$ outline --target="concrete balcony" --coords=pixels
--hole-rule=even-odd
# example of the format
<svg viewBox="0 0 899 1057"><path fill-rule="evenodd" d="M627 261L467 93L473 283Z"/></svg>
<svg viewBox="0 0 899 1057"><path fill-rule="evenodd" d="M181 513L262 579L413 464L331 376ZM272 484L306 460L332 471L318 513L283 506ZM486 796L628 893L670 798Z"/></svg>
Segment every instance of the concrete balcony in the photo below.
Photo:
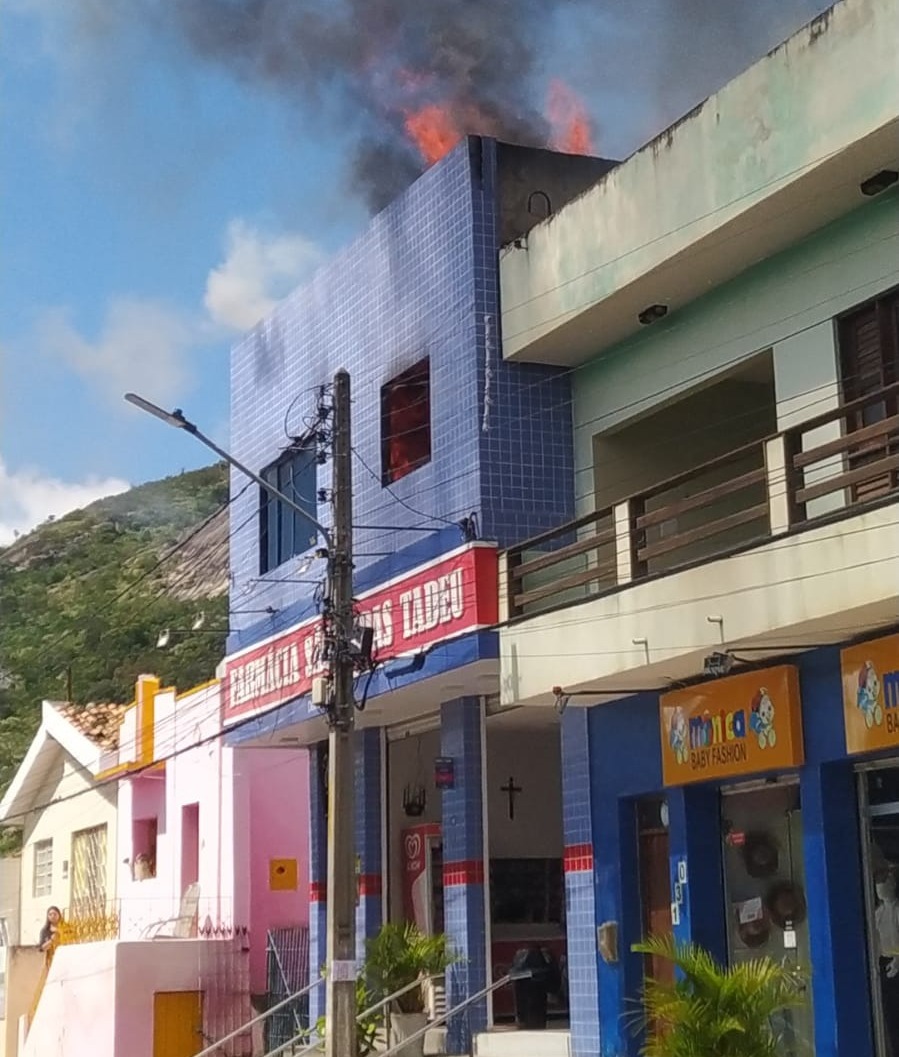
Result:
<svg viewBox="0 0 899 1057"><path fill-rule="evenodd" d="M552 703L554 686L569 692L596 691L593 699L662 686L701 674L704 656L725 645L759 660L795 649L842 641L895 621L899 603L899 384L895 384L678 475L611 507L601 509L506 551L501 572L501 698L503 705Z"/></svg>
<svg viewBox="0 0 899 1057"><path fill-rule="evenodd" d="M573 366L587 361L641 330L640 311L660 301L673 311L857 208L864 198L859 185L880 171L899 167L899 26L893 0L846 0L829 9L602 178L592 187L503 251L501 265L503 355L506 359Z"/></svg>

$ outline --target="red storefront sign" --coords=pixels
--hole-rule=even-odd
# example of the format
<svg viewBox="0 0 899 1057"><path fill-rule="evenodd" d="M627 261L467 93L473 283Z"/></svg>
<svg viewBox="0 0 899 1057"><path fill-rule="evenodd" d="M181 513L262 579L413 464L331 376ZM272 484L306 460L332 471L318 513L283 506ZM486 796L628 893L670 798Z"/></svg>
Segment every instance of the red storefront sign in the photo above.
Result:
<svg viewBox="0 0 899 1057"><path fill-rule="evenodd" d="M377 660L383 661L420 652L427 647L495 623L498 618L498 569L496 548L491 544L473 543L359 597L358 609L361 621L374 629L374 647ZM223 713L225 723L269 709L309 692L313 678L324 671L321 659L322 620L316 617L225 659L223 686Z"/></svg>

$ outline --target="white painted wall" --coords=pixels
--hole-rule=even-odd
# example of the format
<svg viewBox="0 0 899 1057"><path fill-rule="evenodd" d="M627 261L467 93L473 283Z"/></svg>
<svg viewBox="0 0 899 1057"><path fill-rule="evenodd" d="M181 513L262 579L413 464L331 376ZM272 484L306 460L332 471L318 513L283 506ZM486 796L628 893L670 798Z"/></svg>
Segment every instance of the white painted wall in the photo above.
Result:
<svg viewBox="0 0 899 1057"><path fill-rule="evenodd" d="M5 923L6 942L11 946L19 944L19 936L21 859L21 855L12 855L0 859L0 920Z"/></svg>
<svg viewBox="0 0 899 1057"><path fill-rule="evenodd" d="M537 616L501 630L502 703L527 702L552 707L551 687L601 690L604 679L613 697L622 697L622 687L662 686L701 672L703 657L719 647L718 630L707 621L709 614L722 617L725 637L731 643L771 642L773 652L786 643L838 641L884 622L894 621L899 603L899 506L898 502L788 537L782 537L748 551L670 574L560 611ZM633 642L645 637L650 657L647 664L644 647Z"/></svg>
<svg viewBox="0 0 899 1057"><path fill-rule="evenodd" d="M899 283L899 195L892 194L870 203L789 251L774 257L666 320L651 327L572 374L576 478L575 483L579 514L593 509L593 436L620 426L710 381L717 375L767 349L773 350L779 429L833 408L837 395L837 369L833 317ZM703 423L685 422L682 429L694 433L703 429Z"/></svg>
<svg viewBox="0 0 899 1057"><path fill-rule="evenodd" d="M117 840L116 785L111 783L98 787L90 775L59 747L49 775L36 792L34 799L35 809L28 814L23 831L24 840L21 861L21 940L26 943L36 943L49 906L54 904L65 910L71 902L71 880L72 836L77 831L103 825L107 826L107 854L106 887L108 901L115 900L117 876ZM34 845L44 839L53 839L53 886L50 894L36 897L34 893Z"/></svg>
<svg viewBox="0 0 899 1057"><path fill-rule="evenodd" d="M487 757L488 763L487 792L490 858L561 858L563 852L561 781L561 753L558 728L548 727L537 730L524 730L493 723L487 720ZM514 797L514 819L509 818L509 795L500 788L507 785L511 776L522 791Z"/></svg>
<svg viewBox="0 0 899 1057"><path fill-rule="evenodd" d="M176 940L151 942L104 942L61 947L57 951L21 1057L152 1057L154 996L155 992L204 991L206 1012L218 1024L229 1004L233 1009L231 1021L236 1027L250 1018L248 995L234 995L225 989L228 960L247 956L227 952L228 944L205 940Z"/></svg>
<svg viewBox="0 0 899 1057"><path fill-rule="evenodd" d="M57 950L23 1049L17 1057L115 1057L115 965L116 943L108 942L65 946ZM140 1047L139 1040L134 1040L136 1054Z"/></svg>

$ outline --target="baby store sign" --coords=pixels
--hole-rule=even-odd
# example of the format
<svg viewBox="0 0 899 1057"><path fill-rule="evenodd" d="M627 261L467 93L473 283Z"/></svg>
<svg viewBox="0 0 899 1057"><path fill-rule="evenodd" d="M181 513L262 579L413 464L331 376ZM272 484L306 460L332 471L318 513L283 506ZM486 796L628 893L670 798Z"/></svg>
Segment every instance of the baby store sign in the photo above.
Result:
<svg viewBox="0 0 899 1057"><path fill-rule="evenodd" d="M677 785L795 767L803 762L801 712L797 670L791 666L781 666L731 676L662 695L660 699L660 729L664 781L666 785Z"/></svg>
<svg viewBox="0 0 899 1057"><path fill-rule="evenodd" d="M899 745L899 634L851 646L841 652L844 716L847 751L851 754L861 753L889 748Z"/></svg>
<svg viewBox="0 0 899 1057"><path fill-rule="evenodd" d="M495 545L474 542L358 597L357 611L360 623L373 628L375 657L380 661L411 655L433 645L494 624L498 618L498 561ZM223 713L225 723L268 710L308 692L314 677L324 672L321 618L315 617L226 658L223 685Z"/></svg>

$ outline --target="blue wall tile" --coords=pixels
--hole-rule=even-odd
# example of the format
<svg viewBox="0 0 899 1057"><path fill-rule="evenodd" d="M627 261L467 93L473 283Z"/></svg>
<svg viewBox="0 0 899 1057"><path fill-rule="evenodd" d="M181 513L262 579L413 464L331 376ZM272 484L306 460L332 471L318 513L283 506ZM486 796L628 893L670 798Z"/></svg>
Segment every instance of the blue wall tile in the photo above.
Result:
<svg viewBox="0 0 899 1057"><path fill-rule="evenodd" d="M366 939L374 935L381 926L383 903L381 889L383 882L382 843L383 810L382 799L382 731L378 728L368 728L355 732L355 842L359 873L371 883L376 882L374 891L367 893L360 892L357 905L356 926L357 958L364 959Z"/></svg>
<svg viewBox="0 0 899 1057"><path fill-rule="evenodd" d="M441 708L441 754L454 760L454 785L442 793L443 862L445 871L451 864L479 863L482 876L484 868L483 792L482 783L482 706L478 698L463 698L443 704ZM447 1004L451 1007L483 989L487 982L485 887L482 883L444 885L445 932L459 960L447 973ZM479 1001L453 1017L448 1024L448 1054L467 1054L470 1050L471 1036L486 1027L486 1001Z"/></svg>
<svg viewBox="0 0 899 1057"><path fill-rule="evenodd" d="M421 542L420 527L432 529L447 549L461 540L453 523L477 513L482 536L508 545L573 516L573 458L570 390L567 372L536 365L503 363L499 328L496 151L492 140L470 139L429 170L305 287L295 291L234 348L232 358L231 444L234 455L257 471L272 462L289 443L284 422L295 435L316 408L316 387L331 381L336 370L346 367L352 378L354 465L354 519L357 525L386 525L390 529L356 529L357 574L361 581L369 567ZM288 562L259 582L258 493L235 470L231 488L231 634L231 652L315 613L312 587L275 579L302 579L297 561ZM387 489L381 487L380 387L426 355L431 363L432 460ZM319 468L319 487L330 487L330 463ZM319 519L329 525L330 507L320 504ZM242 611L276 609L273 619ZM321 576L321 563L304 576Z"/></svg>

